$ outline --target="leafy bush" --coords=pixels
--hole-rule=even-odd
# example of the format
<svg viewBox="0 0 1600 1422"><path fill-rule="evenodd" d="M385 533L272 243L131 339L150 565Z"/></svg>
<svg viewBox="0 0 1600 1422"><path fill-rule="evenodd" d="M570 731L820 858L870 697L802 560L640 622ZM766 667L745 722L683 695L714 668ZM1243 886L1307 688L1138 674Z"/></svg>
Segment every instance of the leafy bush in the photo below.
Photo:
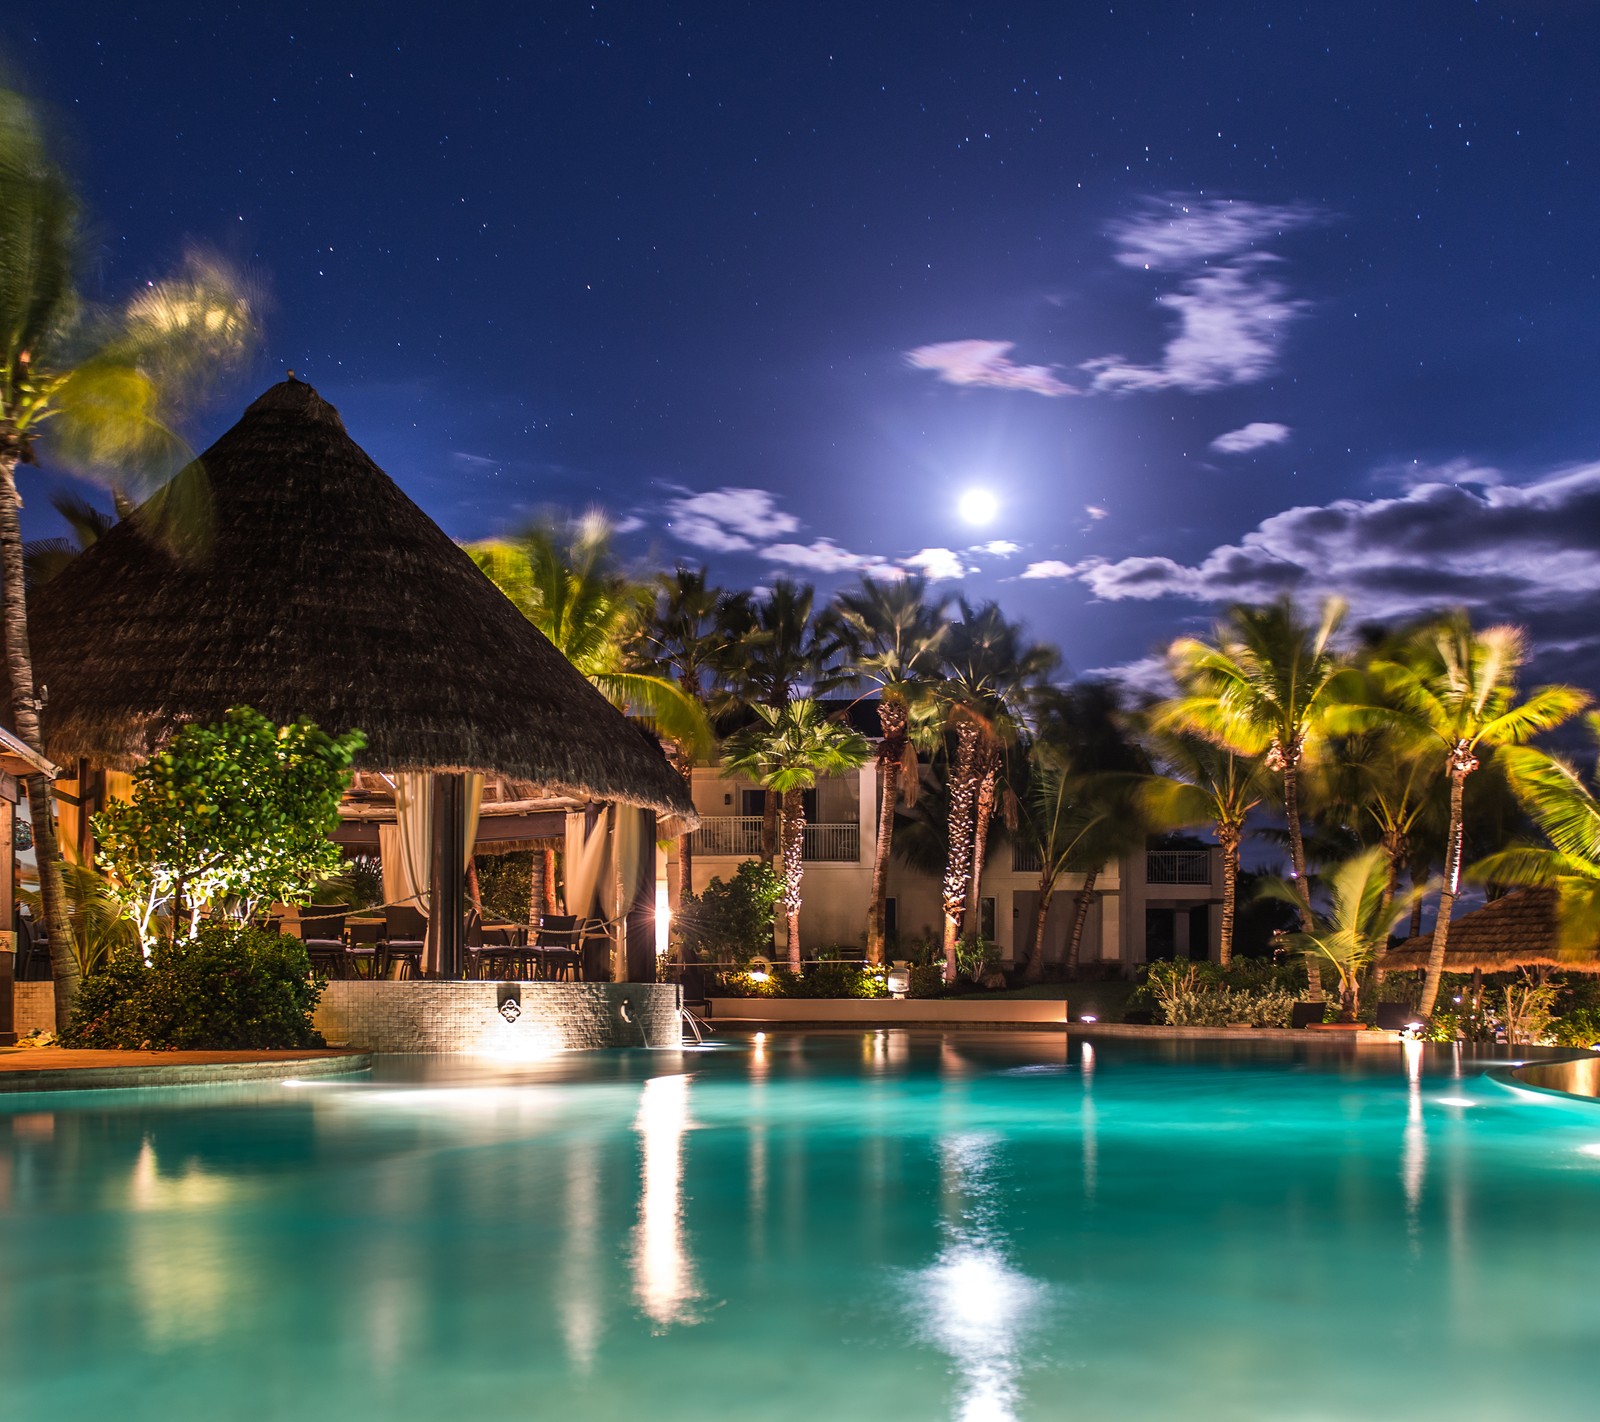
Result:
<svg viewBox="0 0 1600 1422"><path fill-rule="evenodd" d="M882 997L886 995L885 972L846 963L818 963L797 974L788 969L775 967L765 979L757 979L747 972L731 972L723 975L720 986L722 992L729 997L858 999Z"/></svg>
<svg viewBox="0 0 1600 1422"><path fill-rule="evenodd" d="M1258 962L1221 968L1213 963L1163 960L1148 965L1144 985L1146 995L1168 1026L1226 1026L1238 1022L1260 1027L1287 1027L1305 979L1289 970Z"/></svg>
<svg viewBox="0 0 1600 1422"><path fill-rule="evenodd" d="M1600 1011L1592 1008L1581 1008L1556 1020L1552 1025L1552 1034L1555 1044L1564 1047L1590 1048L1600 1040Z"/></svg>
<svg viewBox="0 0 1600 1422"><path fill-rule="evenodd" d="M481 856L476 860L480 895L485 917L518 924L530 923L534 854L542 854L542 849Z"/></svg>
<svg viewBox="0 0 1600 1422"><path fill-rule="evenodd" d="M192 939L176 943L164 939L155 946L148 965L136 947L114 950L103 969L82 979L64 1045L84 1048L208 1050L295 1048L323 1045L310 1019L323 987L312 979L306 950L300 940L247 926L208 924Z"/></svg>
<svg viewBox="0 0 1600 1422"><path fill-rule="evenodd" d="M999 945L981 938L968 936L959 940L956 947L956 963L958 975L969 979L975 983L980 982L988 972L997 966L1000 959Z"/></svg>
<svg viewBox="0 0 1600 1422"><path fill-rule="evenodd" d="M319 903L343 903L356 913L383 904L384 900L381 858L372 855L358 854L344 861L337 875L319 884L314 892L315 901Z"/></svg>
<svg viewBox="0 0 1600 1422"><path fill-rule="evenodd" d="M730 881L714 878L700 895L686 895L674 916L674 940L685 959L718 962L746 962L751 956L770 954L773 948L773 913L782 892L782 880L769 864L754 859L742 862Z"/></svg>
<svg viewBox="0 0 1600 1422"><path fill-rule="evenodd" d="M943 981L943 963L914 963L910 969L910 983L908 996L921 999L935 998L947 995L949 986Z"/></svg>

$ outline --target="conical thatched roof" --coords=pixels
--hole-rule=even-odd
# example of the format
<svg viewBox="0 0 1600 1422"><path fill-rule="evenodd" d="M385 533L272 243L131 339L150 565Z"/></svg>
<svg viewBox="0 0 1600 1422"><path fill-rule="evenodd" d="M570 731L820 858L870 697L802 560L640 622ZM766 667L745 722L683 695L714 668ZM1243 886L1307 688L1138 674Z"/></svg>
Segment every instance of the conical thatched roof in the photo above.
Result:
<svg viewBox="0 0 1600 1422"><path fill-rule="evenodd" d="M1594 952L1578 955L1564 955L1558 940L1556 895L1553 889L1532 888L1512 892L1451 922L1444 968L1450 972L1502 972L1525 966L1544 966L1579 972L1600 972L1600 959ZM1432 934L1410 938L1384 955L1380 965L1385 971L1420 971L1426 969Z"/></svg>
<svg viewBox="0 0 1600 1422"><path fill-rule="evenodd" d="M554 793L631 803L694 821L685 787L655 743L607 703L347 434L336 411L309 386L292 378L271 388L201 457L212 487L214 526L208 555L184 564L158 551L129 524L119 525L38 592L29 614L37 682L49 690L42 726L49 755L126 769L149 755L179 723L216 721L231 705L247 703L279 723L307 717L334 733L359 727L368 739L359 764L379 769L485 770L532 781Z"/></svg>

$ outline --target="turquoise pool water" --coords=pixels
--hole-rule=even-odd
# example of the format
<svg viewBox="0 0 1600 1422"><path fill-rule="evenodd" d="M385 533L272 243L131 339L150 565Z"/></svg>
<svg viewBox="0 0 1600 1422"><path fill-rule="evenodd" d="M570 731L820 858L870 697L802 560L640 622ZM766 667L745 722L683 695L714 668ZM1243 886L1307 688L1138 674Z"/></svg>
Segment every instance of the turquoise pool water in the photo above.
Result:
<svg viewBox="0 0 1600 1422"><path fill-rule="evenodd" d="M370 1080L9 1100L0 1110L0 1405L4 1417L178 1422L538 1419L1350 1419L1380 1416L1588 1419L1600 1414L1600 1107L1517 1092L1482 1076L1486 1062L1445 1050L1364 1049L1066 1042L1061 1036L870 1033L733 1039L704 1052L583 1055L513 1071L418 1058L385 1059Z"/></svg>

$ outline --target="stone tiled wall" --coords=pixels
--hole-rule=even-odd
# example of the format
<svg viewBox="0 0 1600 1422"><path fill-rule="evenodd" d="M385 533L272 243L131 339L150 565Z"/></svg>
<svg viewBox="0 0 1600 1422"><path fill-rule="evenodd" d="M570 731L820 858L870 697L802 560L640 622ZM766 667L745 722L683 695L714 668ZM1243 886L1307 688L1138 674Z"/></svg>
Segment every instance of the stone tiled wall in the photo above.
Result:
<svg viewBox="0 0 1600 1422"><path fill-rule="evenodd" d="M54 1033L54 985L48 981L16 982L13 992L14 1030L19 1036L34 1030Z"/></svg>
<svg viewBox="0 0 1600 1422"><path fill-rule="evenodd" d="M314 1021L328 1041L374 1052L460 1053L511 1057L543 1055L553 1051L621 1047L676 1047L682 1042L676 985L664 984L333 981L328 984ZM515 1000L518 1009L511 1021L500 1009L507 996ZM624 1004L632 1021L623 1018Z"/></svg>
<svg viewBox="0 0 1600 1422"><path fill-rule="evenodd" d="M314 1021L328 1041L369 1051L538 1056L556 1050L681 1045L677 986L666 984L333 981L327 985ZM54 1031L52 983L26 982L14 985L15 1030L20 1034L36 1029ZM498 1009L505 995L517 1000L518 1013L510 1020ZM625 1002L633 1021L625 1021L621 1009Z"/></svg>

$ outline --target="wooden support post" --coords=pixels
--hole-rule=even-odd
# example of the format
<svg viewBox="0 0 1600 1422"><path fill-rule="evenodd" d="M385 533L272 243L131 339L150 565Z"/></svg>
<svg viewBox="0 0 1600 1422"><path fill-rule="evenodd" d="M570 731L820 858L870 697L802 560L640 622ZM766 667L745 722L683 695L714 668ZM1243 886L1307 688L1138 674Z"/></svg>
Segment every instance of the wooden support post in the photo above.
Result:
<svg viewBox="0 0 1600 1422"><path fill-rule="evenodd" d="M465 859L463 812L465 793L464 776L459 773L438 773L433 776L433 826L430 883L429 933L436 977L455 981L463 976L463 935Z"/></svg>
<svg viewBox="0 0 1600 1422"><path fill-rule="evenodd" d="M629 981L652 982L656 980L655 910L656 906L656 815L651 811L620 807L623 812L639 816L640 851L638 877L627 900L625 927L627 977Z"/></svg>

